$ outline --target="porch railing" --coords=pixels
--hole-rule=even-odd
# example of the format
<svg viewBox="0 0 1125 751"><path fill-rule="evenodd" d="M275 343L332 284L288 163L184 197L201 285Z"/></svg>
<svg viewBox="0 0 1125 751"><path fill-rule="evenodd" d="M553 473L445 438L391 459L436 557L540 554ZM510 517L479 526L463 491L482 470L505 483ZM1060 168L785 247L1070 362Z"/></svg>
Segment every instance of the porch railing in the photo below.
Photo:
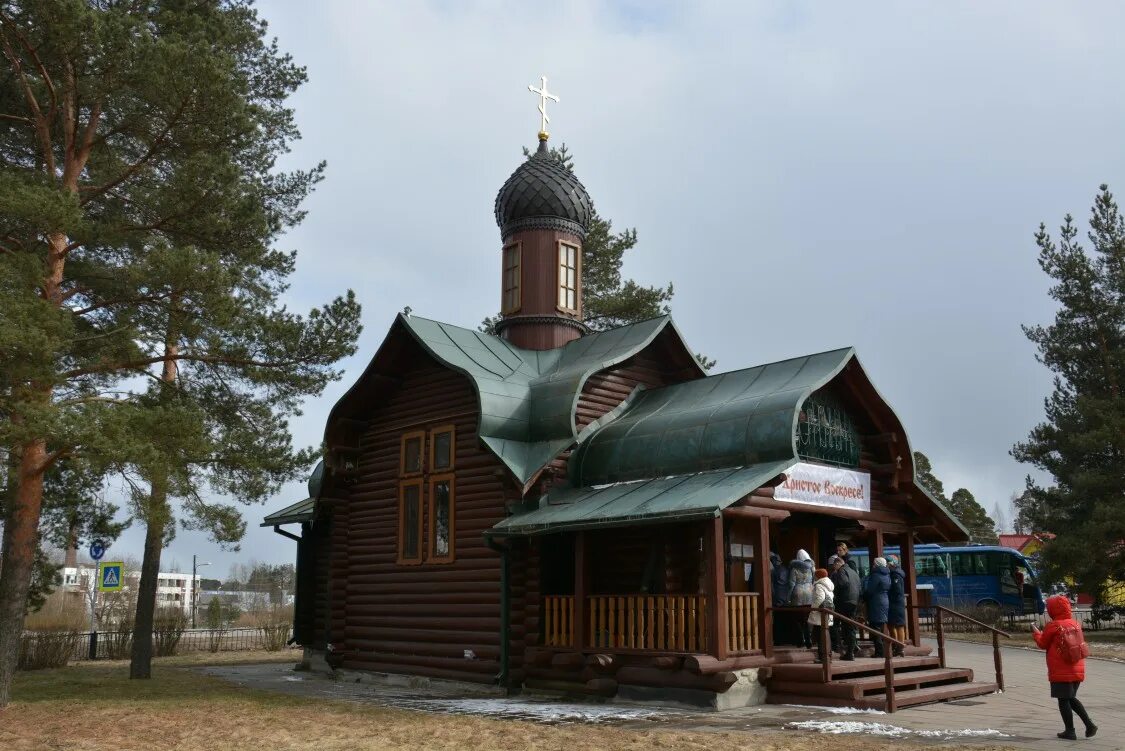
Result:
<svg viewBox="0 0 1125 751"><path fill-rule="evenodd" d="M758 593L729 593L725 594L727 607L728 651L733 654L749 652L759 649L759 611L758 607L759 597Z"/></svg>
<svg viewBox="0 0 1125 751"><path fill-rule="evenodd" d="M545 608L544 617L544 641L547 646L573 646L575 642L574 623L574 596L545 596L544 601Z"/></svg>
<svg viewBox="0 0 1125 751"><path fill-rule="evenodd" d="M593 648L652 650L683 652L704 652L707 647L706 596L700 595L596 595L588 598L588 644Z"/></svg>

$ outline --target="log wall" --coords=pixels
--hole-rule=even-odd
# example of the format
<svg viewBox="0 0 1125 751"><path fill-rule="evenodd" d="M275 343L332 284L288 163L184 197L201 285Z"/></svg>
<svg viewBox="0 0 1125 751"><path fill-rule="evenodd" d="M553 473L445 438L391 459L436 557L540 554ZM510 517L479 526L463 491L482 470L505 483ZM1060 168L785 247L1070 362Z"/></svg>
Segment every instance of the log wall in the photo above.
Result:
<svg viewBox="0 0 1125 751"><path fill-rule="evenodd" d="M466 377L444 368L419 350L403 368L401 386L370 413L360 444L360 469L344 507L337 512L333 551L333 632L343 636L343 667L492 683L499 671L500 611L500 555L487 546L481 533L504 517L506 487L501 463L478 442L476 397ZM402 434L449 424L455 425L454 562L405 565L397 563L399 457ZM429 536L429 476L424 477L424 541Z"/></svg>

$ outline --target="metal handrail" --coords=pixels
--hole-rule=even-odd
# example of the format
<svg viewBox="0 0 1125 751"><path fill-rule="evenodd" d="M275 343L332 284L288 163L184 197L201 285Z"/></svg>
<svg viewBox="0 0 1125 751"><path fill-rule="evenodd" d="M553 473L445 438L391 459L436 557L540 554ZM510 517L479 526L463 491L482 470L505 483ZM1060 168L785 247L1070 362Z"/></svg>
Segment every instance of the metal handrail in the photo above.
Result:
<svg viewBox="0 0 1125 751"><path fill-rule="evenodd" d="M811 613L815 611L821 614L820 652L825 656L822 662L822 674L825 684L831 681L831 651L829 647L827 617L834 617L865 630L871 631L870 627L829 608L806 606L790 606L788 607L770 607L767 611ZM888 649L884 644L884 670L886 705L886 712L891 713L896 712L896 702L894 684L894 672L892 662L893 649ZM904 648L909 645L888 635L880 635L880 639Z"/></svg>
<svg viewBox="0 0 1125 751"><path fill-rule="evenodd" d="M942 668L946 668L946 655L942 613L946 613L964 620L992 632L992 641L995 673L997 686L1000 691L1005 689L1001 654L999 647L999 635L1011 639L1011 634L998 628L991 626L945 606L933 604L929 605L911 604L910 607L917 609L932 609L936 610L935 627L938 644L939 663Z"/></svg>

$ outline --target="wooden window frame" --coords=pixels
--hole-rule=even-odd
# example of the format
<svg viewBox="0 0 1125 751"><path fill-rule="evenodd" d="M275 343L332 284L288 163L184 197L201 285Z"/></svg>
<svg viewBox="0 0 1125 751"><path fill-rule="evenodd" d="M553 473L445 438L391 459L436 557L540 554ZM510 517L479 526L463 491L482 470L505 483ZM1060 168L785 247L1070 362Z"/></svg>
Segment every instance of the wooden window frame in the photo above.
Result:
<svg viewBox="0 0 1125 751"><path fill-rule="evenodd" d="M556 303L556 309L561 312L578 315L581 304L581 278L582 250L580 245L564 241L557 241L555 263L556 269L556 285L555 289ZM565 265L561 256L563 248L573 248L575 252L575 284L574 289L575 304L573 308L559 303L560 292L564 289L569 292L571 288L566 286L565 271L571 267Z"/></svg>
<svg viewBox="0 0 1125 751"><path fill-rule="evenodd" d="M426 504L423 490L425 485L421 476L400 481L398 495L398 530L397 563L401 565L421 565L425 559L426 544L425 531L425 516ZM405 490L410 487L416 487L418 491L417 552L417 557L407 558L404 554L405 530L406 521L405 510Z"/></svg>
<svg viewBox="0 0 1125 751"><path fill-rule="evenodd" d="M502 301L501 314L508 315L518 312L522 306L522 245L519 241L502 247ZM514 267L515 273L515 284L514 288L507 287L506 276L509 268L507 264L507 255L510 250L514 250L516 262ZM515 289L514 304L509 307L506 303L509 289Z"/></svg>
<svg viewBox="0 0 1125 751"><path fill-rule="evenodd" d="M434 564L446 564L455 562L456 548L455 544L456 532L456 482L454 473L450 471L430 476L428 484L428 498L426 506L428 517L428 523L427 528L429 532L426 548L427 554L427 562ZM439 482L449 482L449 547L448 554L444 556L438 556L435 551L436 533L436 498L433 487Z"/></svg>
<svg viewBox="0 0 1125 751"><path fill-rule="evenodd" d="M400 443L400 459L399 472L400 478L415 477L419 477L425 472L426 445L425 447L426 433L424 430L406 432L402 435ZM405 465L406 453L406 443L413 438L418 438L420 442L419 451L419 466L418 470L408 472Z"/></svg>
<svg viewBox="0 0 1125 751"><path fill-rule="evenodd" d="M454 472L456 467L456 430L454 424L448 424L432 428L429 432L429 463L428 468L430 472L441 473L441 474ZM436 435L447 432L450 434L450 463L448 467L438 468L435 459Z"/></svg>

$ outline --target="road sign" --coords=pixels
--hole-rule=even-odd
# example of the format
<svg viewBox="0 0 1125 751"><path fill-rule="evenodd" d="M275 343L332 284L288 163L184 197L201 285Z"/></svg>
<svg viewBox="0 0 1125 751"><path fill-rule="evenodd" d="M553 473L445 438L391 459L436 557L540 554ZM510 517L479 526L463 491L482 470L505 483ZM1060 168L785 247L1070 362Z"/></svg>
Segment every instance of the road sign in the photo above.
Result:
<svg viewBox="0 0 1125 751"><path fill-rule="evenodd" d="M121 591L123 584L123 562L103 562L98 564L98 591Z"/></svg>
<svg viewBox="0 0 1125 751"><path fill-rule="evenodd" d="M106 548L103 542L99 541L95 541L91 543L88 551L91 558L95 561L99 561L104 555L106 551Z"/></svg>

